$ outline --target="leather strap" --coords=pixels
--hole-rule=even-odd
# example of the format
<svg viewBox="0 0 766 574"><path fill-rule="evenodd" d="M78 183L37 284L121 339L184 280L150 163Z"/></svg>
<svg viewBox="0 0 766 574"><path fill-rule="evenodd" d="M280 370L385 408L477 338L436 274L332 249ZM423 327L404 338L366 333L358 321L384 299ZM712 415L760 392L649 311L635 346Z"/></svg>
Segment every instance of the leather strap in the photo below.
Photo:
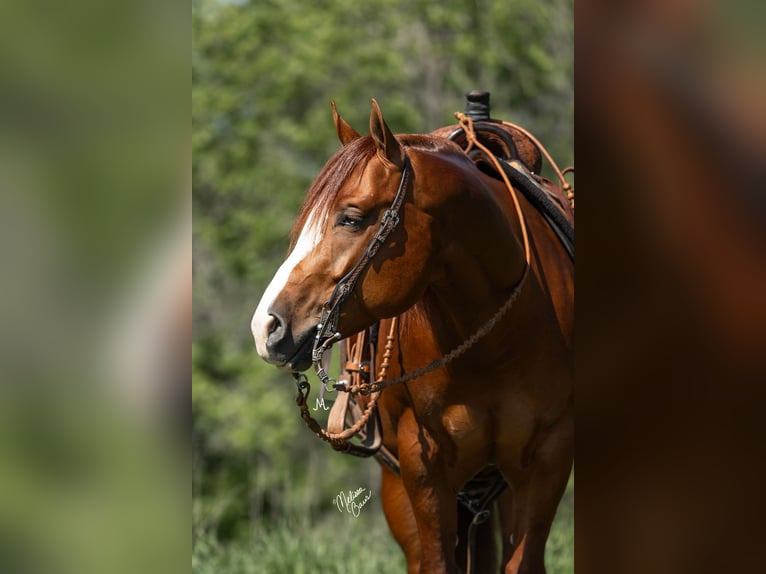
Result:
<svg viewBox="0 0 766 574"><path fill-rule="evenodd" d="M340 433L344 428L347 413L350 394L346 393L339 393L334 403L333 404L329 414L327 428L328 432L336 434Z"/></svg>
<svg viewBox="0 0 766 574"><path fill-rule="evenodd" d="M369 341L369 329L345 340L341 350L341 362L346 364L349 377L353 379L365 378L369 376L374 357L374 352ZM382 443L382 434L377 407L364 425L355 435L361 440L361 445L347 441L341 445L333 446L336 450L359 457L375 456ZM346 424L350 417L351 425L362 418L364 409L359 402L360 398L353 396L349 393L339 393L337 398L333 404L328 417L327 431L336 435L342 433L347 428Z"/></svg>

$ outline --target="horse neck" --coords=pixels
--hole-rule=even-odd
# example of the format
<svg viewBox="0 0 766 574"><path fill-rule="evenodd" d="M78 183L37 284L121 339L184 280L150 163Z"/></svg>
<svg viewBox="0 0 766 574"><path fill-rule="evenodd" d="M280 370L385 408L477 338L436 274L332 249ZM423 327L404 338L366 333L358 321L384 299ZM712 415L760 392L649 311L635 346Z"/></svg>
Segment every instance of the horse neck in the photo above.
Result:
<svg viewBox="0 0 766 574"><path fill-rule="evenodd" d="M511 198L506 190L489 179L468 168L452 175L458 185L439 214L441 222L442 273L429 287L419 306L421 313L437 324L447 345L452 345L469 337L505 303L520 280L526 264L519 226ZM505 330L501 323L495 333Z"/></svg>

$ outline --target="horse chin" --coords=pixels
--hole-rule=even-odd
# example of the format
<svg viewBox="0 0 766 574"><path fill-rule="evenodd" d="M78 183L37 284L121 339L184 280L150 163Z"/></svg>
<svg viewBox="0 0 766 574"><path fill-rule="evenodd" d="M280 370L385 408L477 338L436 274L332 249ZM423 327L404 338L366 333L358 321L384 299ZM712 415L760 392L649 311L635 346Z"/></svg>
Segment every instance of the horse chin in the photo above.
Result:
<svg viewBox="0 0 766 574"><path fill-rule="evenodd" d="M309 352L299 357L293 357L290 361L284 368L291 372L303 372L309 369L312 364L312 357L309 349Z"/></svg>
<svg viewBox="0 0 766 574"><path fill-rule="evenodd" d="M313 328L304 336L296 352L281 368L293 372L302 372L307 370L312 364L312 358L313 344L315 340L316 328Z"/></svg>

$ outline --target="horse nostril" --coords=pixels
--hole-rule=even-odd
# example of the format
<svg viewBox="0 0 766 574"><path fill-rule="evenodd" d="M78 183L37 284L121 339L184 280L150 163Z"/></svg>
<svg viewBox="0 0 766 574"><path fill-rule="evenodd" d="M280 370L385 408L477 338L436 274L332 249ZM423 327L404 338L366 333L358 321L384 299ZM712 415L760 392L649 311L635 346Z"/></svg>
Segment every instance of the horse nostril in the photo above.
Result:
<svg viewBox="0 0 766 574"><path fill-rule="evenodd" d="M278 314L270 313L266 324L267 336L267 340L269 344L273 345L279 342L283 338L285 333L284 322Z"/></svg>

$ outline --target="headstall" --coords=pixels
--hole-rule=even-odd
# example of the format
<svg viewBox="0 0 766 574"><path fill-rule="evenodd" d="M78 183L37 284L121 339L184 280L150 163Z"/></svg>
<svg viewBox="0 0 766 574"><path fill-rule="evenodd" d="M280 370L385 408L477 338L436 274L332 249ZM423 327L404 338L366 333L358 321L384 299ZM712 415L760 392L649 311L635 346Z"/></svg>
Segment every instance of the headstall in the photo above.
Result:
<svg viewBox="0 0 766 574"><path fill-rule="evenodd" d="M391 205L384 213L377 232L369 244L364 253L348 273L338 282L329 299L323 306L322 312L312 352L312 362L317 375L326 391L331 384L337 388L337 383L330 378L323 364L323 355L333 344L343 338L337 330L341 306L353 291L359 278L369 265L380 248L387 240L400 221L400 212L405 199L410 177L411 169L409 156L405 152L402 173L397 192Z"/></svg>

